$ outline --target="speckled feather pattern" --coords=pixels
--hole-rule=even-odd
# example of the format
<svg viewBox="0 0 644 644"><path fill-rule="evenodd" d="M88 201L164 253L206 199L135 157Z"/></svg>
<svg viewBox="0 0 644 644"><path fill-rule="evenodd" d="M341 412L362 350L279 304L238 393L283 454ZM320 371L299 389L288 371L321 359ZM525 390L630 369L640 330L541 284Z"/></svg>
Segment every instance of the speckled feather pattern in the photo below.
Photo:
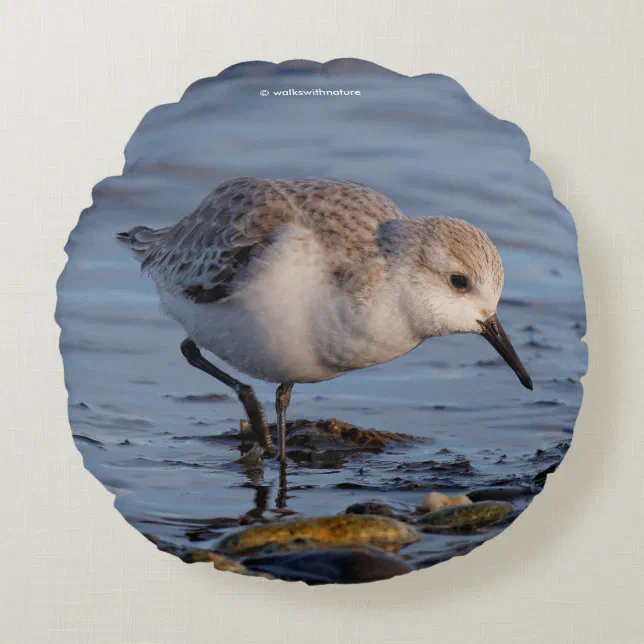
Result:
<svg viewBox="0 0 644 644"><path fill-rule="evenodd" d="M292 224L312 232L320 246L327 250L329 271L350 290L356 290L368 282L369 264L379 253L376 232L383 221L405 217L389 198L366 186L346 180L324 179L263 179L243 177L223 183L206 197L195 211L171 227L155 231L136 229L130 232L135 249L144 251L142 267L155 280L174 292L182 290L188 294L196 287L208 289L235 279L239 267L247 265L249 249L256 258L273 241L283 225Z"/></svg>

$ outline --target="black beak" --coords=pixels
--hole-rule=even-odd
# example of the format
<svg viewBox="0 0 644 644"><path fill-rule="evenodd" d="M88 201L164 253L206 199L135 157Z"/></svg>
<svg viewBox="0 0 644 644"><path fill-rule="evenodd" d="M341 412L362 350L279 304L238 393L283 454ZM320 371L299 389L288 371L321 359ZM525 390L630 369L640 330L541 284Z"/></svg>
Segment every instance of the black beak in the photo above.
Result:
<svg viewBox="0 0 644 644"><path fill-rule="evenodd" d="M528 373L519 358L504 330L497 318L495 314L483 322L480 322L482 329L481 333L496 350L517 375L521 383L527 388L533 390L533 383Z"/></svg>

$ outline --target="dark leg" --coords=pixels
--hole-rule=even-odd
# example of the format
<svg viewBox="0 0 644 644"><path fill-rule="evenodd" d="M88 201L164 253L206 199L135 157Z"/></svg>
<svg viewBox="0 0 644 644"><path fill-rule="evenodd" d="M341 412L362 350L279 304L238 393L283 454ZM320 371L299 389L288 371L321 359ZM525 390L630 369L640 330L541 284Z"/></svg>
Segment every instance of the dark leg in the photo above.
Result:
<svg viewBox="0 0 644 644"><path fill-rule="evenodd" d="M285 462L285 448L286 436L285 438L286 411L290 403L291 392L295 383L283 383L278 388L276 394L277 427L278 441L278 451L280 460Z"/></svg>
<svg viewBox="0 0 644 644"><path fill-rule="evenodd" d="M250 386L242 383L221 370L204 358L195 343L191 339L186 339L181 344L182 354L191 365L205 372L231 388L236 392L240 401L244 407L250 423L252 431L260 445L269 451L273 451L273 445L266 422L263 409Z"/></svg>

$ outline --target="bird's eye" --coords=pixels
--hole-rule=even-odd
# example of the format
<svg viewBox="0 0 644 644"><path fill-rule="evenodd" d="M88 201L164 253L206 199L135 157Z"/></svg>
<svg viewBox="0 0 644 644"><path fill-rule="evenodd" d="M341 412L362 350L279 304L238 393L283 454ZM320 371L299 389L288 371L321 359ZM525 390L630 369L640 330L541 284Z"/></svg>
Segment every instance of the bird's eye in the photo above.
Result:
<svg viewBox="0 0 644 644"><path fill-rule="evenodd" d="M453 274L450 278L451 285L458 290L465 290L468 288L469 284L468 278L464 275L460 274Z"/></svg>

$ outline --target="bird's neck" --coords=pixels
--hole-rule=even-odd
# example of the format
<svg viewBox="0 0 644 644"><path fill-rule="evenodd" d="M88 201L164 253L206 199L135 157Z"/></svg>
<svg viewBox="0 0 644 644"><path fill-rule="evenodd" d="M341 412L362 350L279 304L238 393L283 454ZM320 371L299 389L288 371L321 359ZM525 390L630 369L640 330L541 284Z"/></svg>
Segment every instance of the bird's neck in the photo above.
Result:
<svg viewBox="0 0 644 644"><path fill-rule="evenodd" d="M378 286L370 298L359 306L342 297L334 298L328 302L330 309L323 311L319 310L316 316L316 330L315 337L319 355L335 369L344 372L380 364L394 359L410 351L424 339L413 330L400 304L399 296L394 286L383 281Z"/></svg>

